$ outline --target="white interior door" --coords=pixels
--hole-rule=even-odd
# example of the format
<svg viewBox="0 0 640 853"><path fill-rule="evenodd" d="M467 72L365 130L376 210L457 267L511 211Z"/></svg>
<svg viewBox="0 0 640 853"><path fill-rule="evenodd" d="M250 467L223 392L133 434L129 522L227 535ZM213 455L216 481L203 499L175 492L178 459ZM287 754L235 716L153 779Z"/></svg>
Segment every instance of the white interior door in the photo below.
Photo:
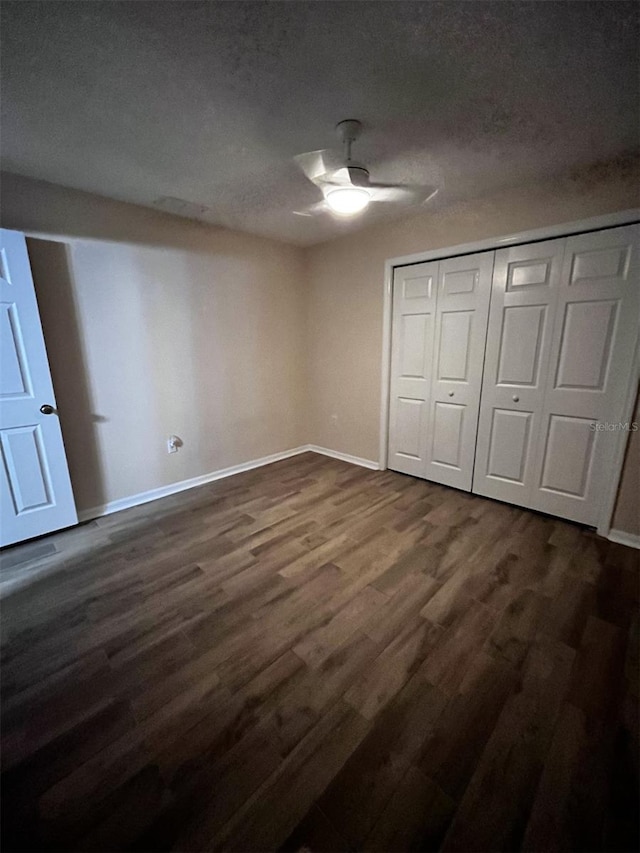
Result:
<svg viewBox="0 0 640 853"><path fill-rule="evenodd" d="M1 359L0 366L0 449L1 453L0 490L0 545L6 545L78 523L60 427L24 235L17 232L0 230L0 295L1 299L0 332Z"/></svg>
<svg viewBox="0 0 640 853"><path fill-rule="evenodd" d="M543 403L534 466L535 475L531 507L590 525L597 525L615 448L615 431L622 418L639 321L639 268L640 226L628 226L567 238L552 340L547 385Z"/></svg>
<svg viewBox="0 0 640 853"><path fill-rule="evenodd" d="M391 369L388 466L394 470L424 478L427 454L427 428L433 352L433 337L438 271L438 262L396 268L394 272L393 290L392 350Z"/></svg>
<svg viewBox="0 0 640 853"><path fill-rule="evenodd" d="M473 484L473 492L524 506L531 506L534 485L536 437L541 429L544 394L547 381L554 316L558 297L565 240L559 239L523 246L511 247L496 251L491 299Z"/></svg>
<svg viewBox="0 0 640 853"><path fill-rule="evenodd" d="M494 256L493 251L447 259L439 262L437 305L435 328L434 367L432 372L428 424L427 460L423 476L430 480L469 491L472 484L479 407Z"/></svg>

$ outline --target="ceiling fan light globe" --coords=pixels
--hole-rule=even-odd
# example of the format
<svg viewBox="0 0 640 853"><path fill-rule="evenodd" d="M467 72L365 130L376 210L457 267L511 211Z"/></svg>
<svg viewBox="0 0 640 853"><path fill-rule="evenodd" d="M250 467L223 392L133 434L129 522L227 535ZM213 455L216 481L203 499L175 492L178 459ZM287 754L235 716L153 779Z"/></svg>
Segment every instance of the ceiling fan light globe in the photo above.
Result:
<svg viewBox="0 0 640 853"><path fill-rule="evenodd" d="M355 215L363 211L369 204L371 200L370 194L365 189L354 187L343 187L329 192L326 197L326 201L329 207L334 213L344 216L350 216Z"/></svg>

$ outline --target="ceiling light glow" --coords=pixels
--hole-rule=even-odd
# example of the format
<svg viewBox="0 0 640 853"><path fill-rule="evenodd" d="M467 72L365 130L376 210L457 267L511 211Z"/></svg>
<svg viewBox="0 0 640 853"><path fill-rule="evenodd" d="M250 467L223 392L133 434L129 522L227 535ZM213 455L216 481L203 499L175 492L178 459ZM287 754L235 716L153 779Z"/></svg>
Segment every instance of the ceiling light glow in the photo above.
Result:
<svg viewBox="0 0 640 853"><path fill-rule="evenodd" d="M366 189L355 187L346 187L333 190L327 194L326 199L328 205L333 212L343 216L349 216L357 214L363 211L369 204L371 199L369 194Z"/></svg>

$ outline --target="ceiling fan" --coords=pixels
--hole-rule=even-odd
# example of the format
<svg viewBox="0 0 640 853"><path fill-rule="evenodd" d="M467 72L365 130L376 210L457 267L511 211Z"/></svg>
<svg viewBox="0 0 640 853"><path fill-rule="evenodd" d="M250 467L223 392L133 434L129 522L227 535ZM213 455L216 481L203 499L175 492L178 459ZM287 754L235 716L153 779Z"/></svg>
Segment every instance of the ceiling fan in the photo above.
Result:
<svg viewBox="0 0 640 853"><path fill-rule="evenodd" d="M310 181L318 187L324 196L323 200L301 211L294 211L297 215L312 216L319 213L328 212L344 217L353 216L364 211L371 203L385 203L424 204L436 195L438 188L432 186L371 182L369 171L363 163L352 159L352 146L362 132L362 125L358 120L349 119L337 123L336 132L343 145L342 157L330 149L324 149L297 155L294 160Z"/></svg>

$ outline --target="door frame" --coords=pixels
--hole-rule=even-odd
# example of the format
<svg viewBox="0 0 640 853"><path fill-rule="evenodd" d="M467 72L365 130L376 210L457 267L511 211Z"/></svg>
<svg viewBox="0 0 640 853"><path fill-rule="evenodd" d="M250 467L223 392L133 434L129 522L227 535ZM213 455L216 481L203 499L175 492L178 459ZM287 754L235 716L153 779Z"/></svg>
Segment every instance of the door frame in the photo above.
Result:
<svg viewBox="0 0 640 853"><path fill-rule="evenodd" d="M387 470L388 434L389 425L392 304L392 293L394 269L398 267L502 248L506 246L522 244L569 236L587 232L640 223L640 207L610 214L552 225L502 236L497 236L474 242L437 248L413 254L391 258L385 261L383 292L383 314L379 444L379 469ZM608 536L619 485L629 432L620 431L615 433L614 467L609 489L602 503L597 531L600 536ZM634 368L631 372L625 399L624 421L631 421L640 377L640 331L634 344Z"/></svg>

